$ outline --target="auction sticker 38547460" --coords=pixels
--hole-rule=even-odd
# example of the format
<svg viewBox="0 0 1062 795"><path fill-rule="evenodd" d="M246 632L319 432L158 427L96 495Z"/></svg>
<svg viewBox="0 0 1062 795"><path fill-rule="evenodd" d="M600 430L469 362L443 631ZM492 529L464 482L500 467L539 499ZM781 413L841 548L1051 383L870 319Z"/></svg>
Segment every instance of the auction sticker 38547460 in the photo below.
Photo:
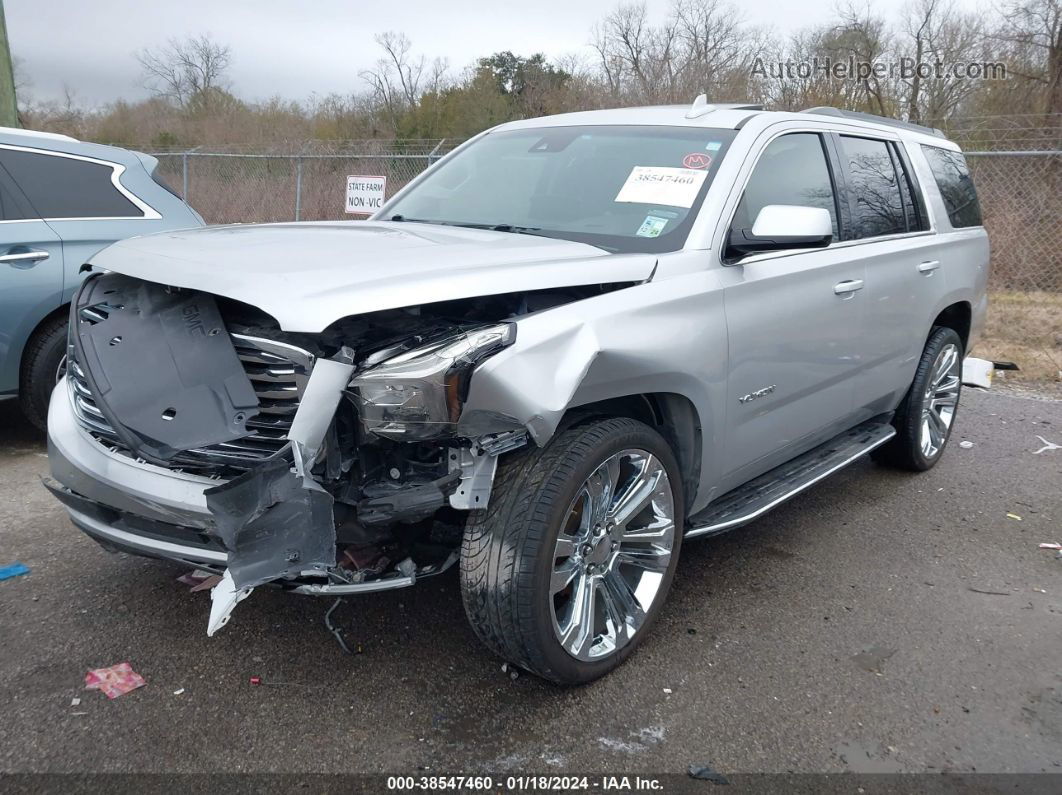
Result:
<svg viewBox="0 0 1062 795"><path fill-rule="evenodd" d="M707 176L707 172L703 170L666 167L644 166L634 166L614 201L621 202L653 204L684 208L691 208Z"/></svg>

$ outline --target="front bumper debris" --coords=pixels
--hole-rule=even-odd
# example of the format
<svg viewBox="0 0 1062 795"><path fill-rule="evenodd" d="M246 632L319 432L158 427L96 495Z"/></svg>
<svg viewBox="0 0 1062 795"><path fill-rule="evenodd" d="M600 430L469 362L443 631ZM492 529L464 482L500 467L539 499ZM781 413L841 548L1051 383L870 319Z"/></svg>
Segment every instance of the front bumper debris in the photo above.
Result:
<svg viewBox="0 0 1062 795"><path fill-rule="evenodd" d="M455 555L440 565L417 566L409 559L398 564L397 570L373 579L354 582L336 567L336 539L331 496L305 472L322 453L325 434L353 366L343 361L317 361L292 426L290 444L268 462L228 482L141 462L104 446L79 425L72 403L72 388L67 380L57 385L49 410L49 457L53 476L44 485L62 502L76 526L107 549L177 561L226 575L212 594L212 612L208 630L211 635L224 625L231 610L257 586L267 583L301 594L321 596L351 595L413 586L418 578L438 574L456 562Z"/></svg>
<svg viewBox="0 0 1062 795"><path fill-rule="evenodd" d="M74 300L69 347L70 376L57 386L50 405L49 438L52 478L45 484L66 507L74 524L107 548L179 561L223 575L213 590L208 635L225 625L234 607L266 583L309 595L340 595L408 587L419 578L441 572L455 563L460 523L445 519L445 511L483 509L489 497L498 454L526 443L525 431L492 420L490 432L445 445L413 438L365 440L370 430L352 392L356 353L343 339L382 344L388 334L406 334L394 317L313 338L281 332L249 308L234 307L212 295L154 284L111 273L89 277ZM422 323L425 340L440 333L437 318Z"/></svg>

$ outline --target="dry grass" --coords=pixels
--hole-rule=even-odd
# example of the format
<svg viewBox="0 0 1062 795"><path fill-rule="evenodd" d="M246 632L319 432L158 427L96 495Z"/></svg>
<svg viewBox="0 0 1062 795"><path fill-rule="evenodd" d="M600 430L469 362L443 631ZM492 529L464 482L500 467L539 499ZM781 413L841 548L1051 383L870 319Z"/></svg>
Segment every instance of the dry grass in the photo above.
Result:
<svg viewBox="0 0 1062 795"><path fill-rule="evenodd" d="M987 323L975 355L995 361L1012 361L1018 364L1020 372L1006 374L1007 380L1042 383L1062 380L1062 293L1038 292L997 291L990 293Z"/></svg>

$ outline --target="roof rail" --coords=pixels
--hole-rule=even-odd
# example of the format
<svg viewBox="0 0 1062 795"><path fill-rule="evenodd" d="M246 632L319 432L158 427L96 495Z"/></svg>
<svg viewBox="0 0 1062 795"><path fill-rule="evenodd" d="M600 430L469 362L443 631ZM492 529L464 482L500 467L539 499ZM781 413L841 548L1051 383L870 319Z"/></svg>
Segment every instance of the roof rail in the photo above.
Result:
<svg viewBox="0 0 1062 795"><path fill-rule="evenodd" d="M901 128L942 138L946 137L941 130L913 123L867 113L846 110L825 106L802 109L800 112L819 115L825 115L846 118Z"/></svg>
<svg viewBox="0 0 1062 795"><path fill-rule="evenodd" d="M44 139L77 142L77 139L66 135L54 133L30 130L21 128L5 127L0 127L0 134L13 134Z"/></svg>
<svg viewBox="0 0 1062 795"><path fill-rule="evenodd" d="M730 110L742 110L761 111L764 109L762 104L728 103L708 103L706 94L700 94L695 99L685 116L688 119L694 119L712 112L723 109Z"/></svg>

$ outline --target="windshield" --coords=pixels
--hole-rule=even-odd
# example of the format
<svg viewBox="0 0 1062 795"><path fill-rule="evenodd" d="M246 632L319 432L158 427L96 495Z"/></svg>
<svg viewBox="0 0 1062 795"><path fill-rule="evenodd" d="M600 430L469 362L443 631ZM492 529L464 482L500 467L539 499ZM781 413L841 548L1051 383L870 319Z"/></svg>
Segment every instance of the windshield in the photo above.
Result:
<svg viewBox="0 0 1062 795"><path fill-rule="evenodd" d="M588 243L615 252L660 252L681 249L713 176L736 131L705 128L639 126L573 126L492 132L435 167L407 194L387 208L380 218L456 225L546 236Z"/></svg>

